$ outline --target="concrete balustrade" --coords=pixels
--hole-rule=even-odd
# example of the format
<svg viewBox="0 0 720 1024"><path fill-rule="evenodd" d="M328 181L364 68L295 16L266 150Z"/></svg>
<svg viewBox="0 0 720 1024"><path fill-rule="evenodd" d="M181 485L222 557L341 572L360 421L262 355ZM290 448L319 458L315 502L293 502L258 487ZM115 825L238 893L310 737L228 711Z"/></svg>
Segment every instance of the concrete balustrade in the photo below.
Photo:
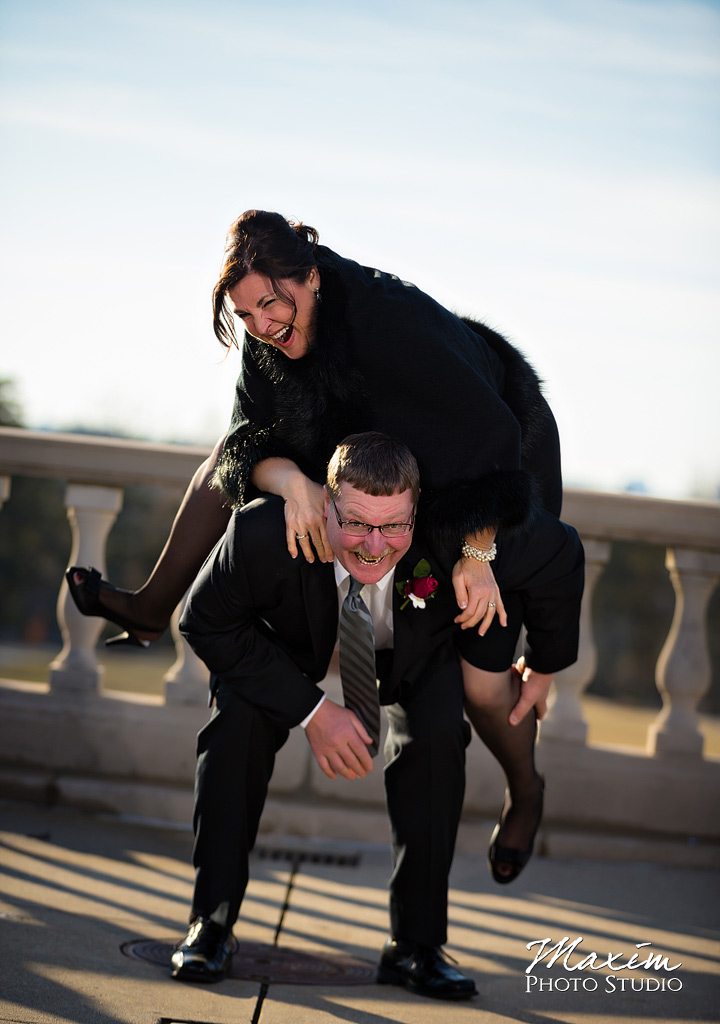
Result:
<svg viewBox="0 0 720 1024"><path fill-rule="evenodd" d="M697 705L709 688L711 668L707 650L706 617L708 602L720 576L720 555L701 551L668 549L666 563L676 596L674 615L670 630L658 660L656 670L656 682L663 699L663 708L650 730L648 741L648 752L661 756L702 756L703 739L698 726Z"/></svg>
<svg viewBox="0 0 720 1024"><path fill-rule="evenodd" d="M581 646L577 664L557 675L549 712L542 724L538 756L547 784L544 843L551 852L576 853L589 833L591 854L621 849L675 862L717 863L719 832L720 762L704 757L696 710L711 681L706 632L707 604L720 576L720 503L682 502L568 490L562 516L579 530L586 548L587 580L581 622ZM172 627L178 657L164 678L164 697L108 694L102 690L102 665L96 648L103 621L79 615L63 581L57 603L64 648L49 666L48 679L31 684L0 680L0 793L152 819L188 823L191 815L195 733L207 718L207 671L178 634L176 612ZM642 540L664 545L677 603L673 621L657 665L657 685L664 704L649 732L645 751L588 745L581 697L595 675L596 651L592 627L592 599L615 540ZM149 483L181 491L208 450L0 428L0 505L11 498L10 478L14 473L67 479L66 501L73 537L69 563L104 568L106 539L122 506L122 487ZM283 832L377 839L387 833L380 771L362 784L330 781L317 769L301 730L295 730L279 756L263 827ZM464 829L476 849L475 824L497 816L502 801L503 773L477 739L469 749ZM334 671L327 682L330 693L341 691Z"/></svg>
<svg viewBox="0 0 720 1024"><path fill-rule="evenodd" d="M164 687L165 699L168 704L190 704L207 706L207 693L208 671L181 634L179 630L179 620L184 598L171 618L171 629L176 651L176 660L164 677Z"/></svg>
<svg viewBox="0 0 720 1024"><path fill-rule="evenodd" d="M578 658L575 664L557 674L549 704L548 712L542 723L542 737L544 741L557 740L566 743L576 743L585 744L587 739L587 727L582 708L581 697L592 681L597 663L596 650L592 625L592 602L597 582L610 557L611 546L609 542L585 538L584 545L586 559L585 574L585 584L581 612Z"/></svg>
<svg viewBox="0 0 720 1024"><path fill-rule="evenodd" d="M58 596L57 615L64 642L62 650L56 659L51 662L49 679L51 690L90 693L99 692L103 670L98 661L95 648L104 624L103 620L82 615L75 605L64 579ZM122 489L90 485L71 484L67 487L65 501L72 533L72 543L69 565L94 566L100 573L105 574L105 554L107 537L122 507Z"/></svg>

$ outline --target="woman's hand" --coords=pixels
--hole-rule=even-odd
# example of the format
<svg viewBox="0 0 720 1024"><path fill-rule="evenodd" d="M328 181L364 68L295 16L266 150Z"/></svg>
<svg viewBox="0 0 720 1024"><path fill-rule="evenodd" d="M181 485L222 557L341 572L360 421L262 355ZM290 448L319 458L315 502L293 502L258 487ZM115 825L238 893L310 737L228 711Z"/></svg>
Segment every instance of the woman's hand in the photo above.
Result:
<svg viewBox="0 0 720 1024"><path fill-rule="evenodd" d="M255 466L251 475L252 482L258 489L281 496L285 502L286 539L289 552L293 558L297 557L299 547L308 562L314 562L316 553L321 562L331 562L335 558L327 537L324 509L324 492L322 487L303 474L294 462L286 458L273 457L261 461Z"/></svg>
<svg viewBox="0 0 720 1024"><path fill-rule="evenodd" d="M284 495L287 544L289 552L293 558L297 557L298 545L309 563L314 561L314 548L321 562L331 562L335 558L327 537L324 509L324 492L323 487L301 474Z"/></svg>
<svg viewBox="0 0 720 1024"><path fill-rule="evenodd" d="M548 694L553 680L553 675L535 672L525 664L525 659L522 655L512 667L512 672L520 678L520 692L518 700L509 717L509 724L514 726L519 724L534 707L538 721L546 714Z"/></svg>
<svg viewBox="0 0 720 1024"><path fill-rule="evenodd" d="M454 590L461 613L453 620L465 630L480 623L478 631L481 636L485 635L496 614L502 626L507 626L507 617L498 586L493 573L490 562L482 562L472 558L462 557L454 566L452 576Z"/></svg>

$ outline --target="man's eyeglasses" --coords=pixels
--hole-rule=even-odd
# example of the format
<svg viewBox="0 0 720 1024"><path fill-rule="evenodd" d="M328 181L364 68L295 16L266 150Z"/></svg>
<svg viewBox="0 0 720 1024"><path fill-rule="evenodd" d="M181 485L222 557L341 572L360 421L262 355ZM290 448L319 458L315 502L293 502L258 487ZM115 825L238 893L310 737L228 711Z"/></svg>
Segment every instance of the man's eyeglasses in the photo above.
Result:
<svg viewBox="0 0 720 1024"><path fill-rule="evenodd" d="M360 537L369 535L376 529L384 536L390 538L400 538L408 535L414 527L414 509L411 523L395 523L376 526L360 522L341 519L334 500L330 500L340 529L350 536Z"/></svg>

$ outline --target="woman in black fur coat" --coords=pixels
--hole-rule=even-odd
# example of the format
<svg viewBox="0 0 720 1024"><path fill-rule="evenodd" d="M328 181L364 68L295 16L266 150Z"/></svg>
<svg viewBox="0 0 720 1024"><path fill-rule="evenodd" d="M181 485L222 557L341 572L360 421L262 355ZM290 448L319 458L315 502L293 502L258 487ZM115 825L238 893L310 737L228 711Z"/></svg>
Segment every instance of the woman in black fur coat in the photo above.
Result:
<svg viewBox="0 0 720 1024"><path fill-rule="evenodd" d="M414 286L394 276L355 263L320 245L315 230L272 213L248 211L230 228L222 273L214 292L214 328L222 344L237 344L234 325L239 317L245 328L233 416L228 433L192 481L163 554L147 584L138 592L124 592L101 583L102 606L123 625L145 623L129 632L132 642L146 642L159 634L226 525L230 506L241 506L258 490L280 494L285 500L288 548L293 555L332 560L322 517L322 488L327 462L337 443L348 434L374 429L401 438L417 456L423 487L420 512L435 542L458 557L453 575L470 721L507 771L509 793L496 842L493 872L498 881L511 881L523 867L542 809L542 784L532 761L537 718L543 714L552 673L570 663L544 664L541 672L521 662L512 670L485 657L498 636L503 652L522 623L510 621L491 568L494 541L530 529L540 507L559 517L562 493L557 429L534 370L514 347L484 324L455 316Z"/></svg>

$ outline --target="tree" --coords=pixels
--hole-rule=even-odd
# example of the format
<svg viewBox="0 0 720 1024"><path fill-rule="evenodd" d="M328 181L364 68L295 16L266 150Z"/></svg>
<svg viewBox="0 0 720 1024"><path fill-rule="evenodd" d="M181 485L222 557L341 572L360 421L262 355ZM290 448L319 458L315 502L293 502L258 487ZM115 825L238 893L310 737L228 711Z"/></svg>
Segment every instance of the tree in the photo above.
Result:
<svg viewBox="0 0 720 1024"><path fill-rule="evenodd" d="M16 398L15 391L15 385L12 380L5 378L0 378L0 426L18 427L23 426L23 418L20 405Z"/></svg>

